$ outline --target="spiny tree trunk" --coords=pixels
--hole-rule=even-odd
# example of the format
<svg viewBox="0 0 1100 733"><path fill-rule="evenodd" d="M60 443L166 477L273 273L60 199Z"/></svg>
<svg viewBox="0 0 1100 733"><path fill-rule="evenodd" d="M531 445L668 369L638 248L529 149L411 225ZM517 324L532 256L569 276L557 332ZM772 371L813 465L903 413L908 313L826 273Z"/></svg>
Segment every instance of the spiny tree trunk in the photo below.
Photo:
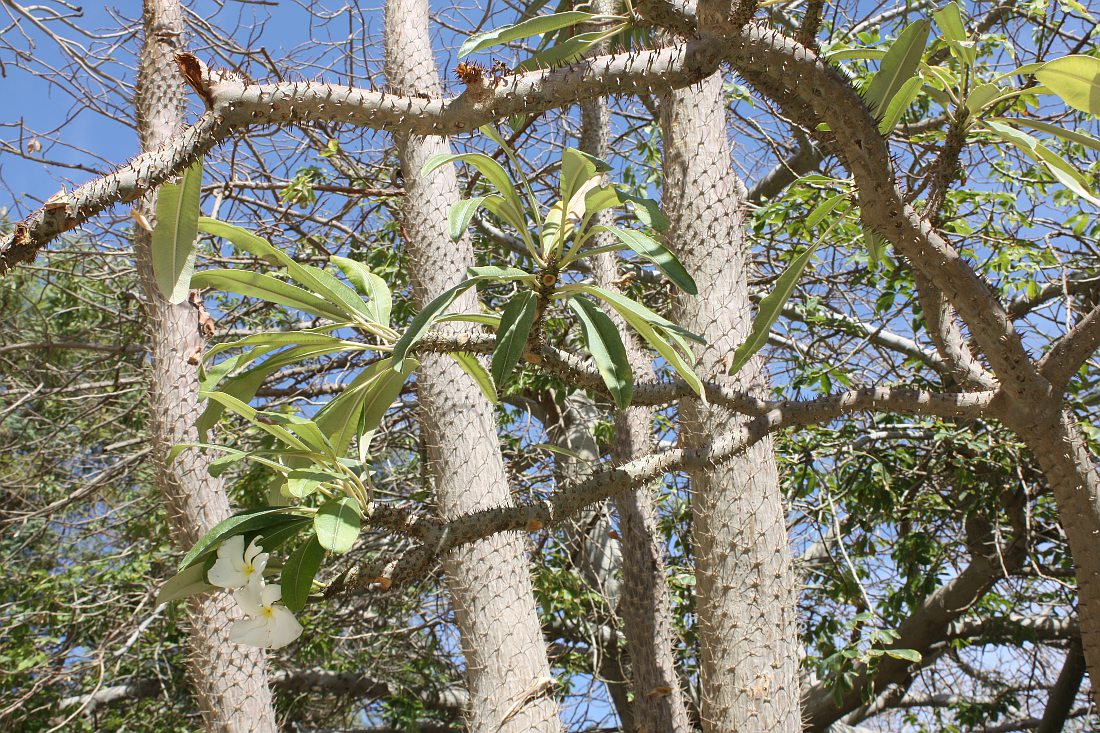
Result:
<svg viewBox="0 0 1100 733"><path fill-rule="evenodd" d="M631 682L634 695L631 730L643 733L678 733L691 727L672 652L675 640L662 545L658 540L654 502L655 486L617 496L613 503L619 518L622 553L622 589L618 610L622 620L631 666ZM651 452L652 409L640 407L630 407L615 414L612 460L624 462ZM582 103L582 150L599 158L608 157L609 118L606 99L600 98ZM650 379L654 376L650 362L619 314L611 310L609 314L621 333L635 379ZM618 258L613 252L597 255L594 261L594 276L602 287L618 291ZM614 12L614 3L601 0L597 12ZM603 213L600 224L614 225L607 211ZM605 233L599 245L610 244Z"/></svg>
<svg viewBox="0 0 1100 733"><path fill-rule="evenodd" d="M194 424L201 410L197 400L198 391L196 358L204 343L198 327L198 312L190 303L171 305L160 294L151 269L151 234L141 226L134 227L137 264L144 292L151 357L149 401L151 414L150 428L157 483L168 508L174 542L179 549L189 549L203 533L231 514L223 482L208 475L209 458L196 451L187 451L169 466L165 462L167 451L175 444L198 442ZM197 596L187 604L191 653L189 671L206 730L231 733L276 731L275 717L265 669L265 655L261 649L239 646L228 639L229 627L240 615L229 593ZM186 98L174 60L184 28L179 0L146 0L144 7L144 43L140 61L136 105L142 151L156 149L182 125ZM156 194L149 194L135 206L150 224L155 223Z"/></svg>
<svg viewBox="0 0 1100 733"><path fill-rule="evenodd" d="M1042 470L1057 504L1060 520L1070 544L1077 580L1081 640L1090 675L1095 684L1100 672L1100 530L1100 474L1079 430L1075 416L1067 411L1063 413L1059 398L1048 400L1047 409L1026 411L1015 420L1010 417L1009 424L1032 451Z"/></svg>
<svg viewBox="0 0 1100 733"><path fill-rule="evenodd" d="M618 610L622 589L622 548L620 540L613 532L607 503L601 502L581 513L576 520L568 522L563 533L573 563L588 586L601 595L612 614ZM576 454L579 458L562 457L558 462L560 478L572 484L588 476L602 458L594 433L602 412L589 395L579 390L566 397L558 422L547 425L548 435L552 442L561 445ZM635 731L633 706L629 696L631 687L627 672L627 655L616 630L607 643L597 648L598 666L595 672L606 687L623 731ZM598 640L602 635L593 632L592 637Z"/></svg>
<svg viewBox="0 0 1100 733"><path fill-rule="evenodd" d="M705 731L771 732L800 731L797 632L792 569L777 470L770 440L764 440L719 468L692 473L693 521L692 536L696 570L697 615L702 695L700 712ZM700 297L677 293L674 303L677 322L706 338L707 346L698 350L698 372L703 379L725 375L735 348L746 338L752 321L747 286L747 246L742 231L745 189L731 168L720 73L693 87L668 95L662 106L665 184L663 202L672 222L667 242L699 284ZM711 437L736 428L740 419L727 411L686 399L680 406L682 439L686 445L704 445ZM753 360L736 377L740 388L763 392L760 360Z"/></svg>
<svg viewBox="0 0 1100 733"><path fill-rule="evenodd" d="M470 696L470 729L474 731L560 731L546 651L534 604L524 535L507 531L452 552L444 564L465 655ZM424 355L417 382L421 428L425 435L439 510L447 520L481 509L513 504L500 452L493 408L474 382L449 355ZM397 142L407 192L404 222L415 300L420 307L461 280L475 259L469 239L452 242L447 233L448 208L459 199L455 170L448 165L426 178L420 176L421 167L434 154L450 152L443 139L401 135ZM426 0L390 0L385 8L385 72L392 87L408 93L442 93L428 36L429 12ZM476 295L472 290L453 304L454 311L477 311Z"/></svg>

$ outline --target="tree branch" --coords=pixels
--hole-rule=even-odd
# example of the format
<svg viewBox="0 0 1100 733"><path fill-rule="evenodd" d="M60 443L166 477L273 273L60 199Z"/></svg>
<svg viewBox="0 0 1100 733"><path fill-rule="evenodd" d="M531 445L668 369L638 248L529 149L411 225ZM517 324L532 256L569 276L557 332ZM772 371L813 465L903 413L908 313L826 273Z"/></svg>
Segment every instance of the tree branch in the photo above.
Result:
<svg viewBox="0 0 1100 733"><path fill-rule="evenodd" d="M607 467L582 480L562 488L547 500L522 506L493 508L458 517L448 522L390 507L377 507L368 522L414 538L422 543L401 556L374 561L352 570L329 586L324 595L329 598L378 583L384 588L409 582L426 572L437 560L452 549L503 531L534 531L563 522L590 505L655 480L670 472L708 469L725 462L776 430L825 422L847 414L870 410L882 410L949 417L964 417L983 412L993 400L995 392L943 394L888 388L867 388L801 402L789 401L742 425L738 430L718 436L711 444L695 449L674 449L637 458L619 466Z"/></svg>

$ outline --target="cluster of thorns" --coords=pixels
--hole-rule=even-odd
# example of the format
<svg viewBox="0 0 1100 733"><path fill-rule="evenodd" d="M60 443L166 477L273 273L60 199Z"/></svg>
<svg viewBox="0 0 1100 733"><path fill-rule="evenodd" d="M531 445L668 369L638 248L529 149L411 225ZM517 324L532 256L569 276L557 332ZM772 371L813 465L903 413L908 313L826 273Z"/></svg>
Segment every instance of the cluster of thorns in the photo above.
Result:
<svg viewBox="0 0 1100 733"><path fill-rule="evenodd" d="M468 86L481 84L487 76L495 87L503 77L511 73L509 66L503 61L495 58L493 64L488 68L474 62L461 62L455 67L454 74L463 83Z"/></svg>

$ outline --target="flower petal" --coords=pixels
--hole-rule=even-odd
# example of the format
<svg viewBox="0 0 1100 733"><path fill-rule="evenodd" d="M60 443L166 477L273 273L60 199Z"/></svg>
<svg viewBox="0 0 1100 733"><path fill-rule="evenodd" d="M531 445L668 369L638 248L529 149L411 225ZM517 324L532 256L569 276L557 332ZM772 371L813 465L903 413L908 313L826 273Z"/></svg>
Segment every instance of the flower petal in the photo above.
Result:
<svg viewBox="0 0 1100 733"><path fill-rule="evenodd" d="M247 576L238 569L226 558L219 558L207 573L207 579L210 584L224 588L230 589L239 588L247 583Z"/></svg>
<svg viewBox="0 0 1100 733"><path fill-rule="evenodd" d="M235 591L233 595L238 604L244 612L250 616L259 617L263 612L262 593L263 595L262 579L257 576L253 576L254 580L248 583L241 588Z"/></svg>
<svg viewBox="0 0 1100 733"><path fill-rule="evenodd" d="M217 554L218 558L238 558L242 557L244 549L244 539L243 535L235 535L221 542L217 550Z"/></svg>
<svg viewBox="0 0 1100 733"><path fill-rule="evenodd" d="M281 599L281 584L269 584L262 589L261 598L261 604L265 607L269 607Z"/></svg>
<svg viewBox="0 0 1100 733"><path fill-rule="evenodd" d="M302 634L303 628L290 610L281 605L272 607L271 623L269 623L270 631L269 648L274 649L280 648L294 641Z"/></svg>
<svg viewBox="0 0 1100 733"><path fill-rule="evenodd" d="M230 629L229 639L237 643L266 648L269 644L271 636L268 621L264 616L235 622Z"/></svg>
<svg viewBox="0 0 1100 733"><path fill-rule="evenodd" d="M252 540L243 554L244 562L247 564L255 564L255 560L263 551L262 546L257 545L257 540L261 539L257 537Z"/></svg>

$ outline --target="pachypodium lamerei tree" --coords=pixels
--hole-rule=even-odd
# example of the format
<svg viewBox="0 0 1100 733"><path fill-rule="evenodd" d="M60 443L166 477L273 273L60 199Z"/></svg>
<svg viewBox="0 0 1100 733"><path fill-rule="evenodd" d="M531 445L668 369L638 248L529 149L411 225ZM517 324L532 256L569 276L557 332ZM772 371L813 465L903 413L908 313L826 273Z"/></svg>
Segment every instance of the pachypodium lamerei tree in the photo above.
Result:
<svg viewBox="0 0 1100 733"><path fill-rule="evenodd" d="M472 729L547 729L560 727L550 666L534 612L524 532L542 532L607 499L615 499L634 548L623 597L640 590L637 556L649 556L661 591L661 542L647 508L623 498L673 471L690 474L695 649L669 649L667 608L658 596L623 613L635 679L635 728L652 721L681 730L692 711L671 668L697 658L700 690L697 718L704 730L821 730L897 703L1002 574L1019 573L1028 554L1023 495L1004 494L1011 532L983 506L964 517L967 568L911 599L909 609L880 611L866 591L851 594L862 609L835 679L800 678L794 572L771 436L779 430L827 424L858 412L998 422L1030 449L1054 498L1075 564L1082 654L1093 673L1100 667L1100 477L1066 390L1100 343L1100 308L1089 306L1034 357L1019 334L1010 311L961 252L949 205L967 143L1012 148L1086 204L1096 204L1085 176L1031 131L1096 149L1094 137L1027 119L1034 80L1076 110L1095 115L1100 61L1078 54L995 75L977 61L976 45L954 4L934 14L940 37L929 47L931 21L911 23L888 48L817 48L821 4L812 4L794 39L754 21L756 3L701 3L697 9L650 0L621 15L566 10L470 38L465 54L543 34L557 41L514 68L462 67L463 94L444 99L428 44L426 3L395 2L387 8L386 64L392 88L382 92L303 82L256 84L208 68L192 55L180 56L181 71L207 107L200 121L121 169L53 199L0 242L0 262L10 267L116 200L129 200L178 175L216 144L256 124L346 123L394 133L406 187L402 224L418 312L403 330L393 320L388 284L355 259L331 258L341 274L301 262L245 229L205 218L197 226L273 266L274 271L204 270L190 283L280 304L318 319L309 330L259 334L210 350L201 374L210 405L198 424L205 431L227 408L267 435L270 444L249 453L227 445L215 472L247 459L272 473L270 505L231 516L197 541L160 597L167 601L219 586L235 588L250 618L233 635L270 648L292 641L302 629L293 615L309 602L403 586L443 562L463 643ZM867 341L900 350L944 378L895 387L874 385L816 397L767 398L758 354L780 314L813 318L787 302L826 243L846 256L853 240L869 281L882 269L913 287L921 327L934 349L865 328ZM619 409L676 405L676 447L653 452L631 450L540 495L514 496L497 445L491 403L535 369ZM809 176L800 183L820 188L798 233L804 237L751 316L749 246L742 231L748 196L729 162L722 71L732 69L850 177ZM661 94L663 200L660 205L611 180L619 171L596 156L562 146L558 181L546 202L495 125L508 118L519 129L533 116L586 98ZM385 497L373 487L371 437L408 383L415 386L434 499L417 504ZM318 411L258 410L249 404L268 375L304 360L335 353L362 359L352 381ZM947 129L924 188L899 186L889 137L913 106L941 109ZM632 252L657 282L646 305L620 289L613 252ZM660 28L669 40L656 48L593 56L589 52L644 25ZM477 215L513 253L479 266L465 231ZM393 541L334 578L325 567L326 554L344 555L366 535ZM493 153L452 153L442 137L479 130ZM879 66L857 89L840 64L870 60ZM455 163L475 171L467 199L458 199ZM173 284L187 268L189 243L170 258ZM861 574L836 536L852 586L861 590ZM478 287L500 312L481 312ZM857 319L832 316L851 331L863 327ZM582 23L583 33L554 35Z"/></svg>

